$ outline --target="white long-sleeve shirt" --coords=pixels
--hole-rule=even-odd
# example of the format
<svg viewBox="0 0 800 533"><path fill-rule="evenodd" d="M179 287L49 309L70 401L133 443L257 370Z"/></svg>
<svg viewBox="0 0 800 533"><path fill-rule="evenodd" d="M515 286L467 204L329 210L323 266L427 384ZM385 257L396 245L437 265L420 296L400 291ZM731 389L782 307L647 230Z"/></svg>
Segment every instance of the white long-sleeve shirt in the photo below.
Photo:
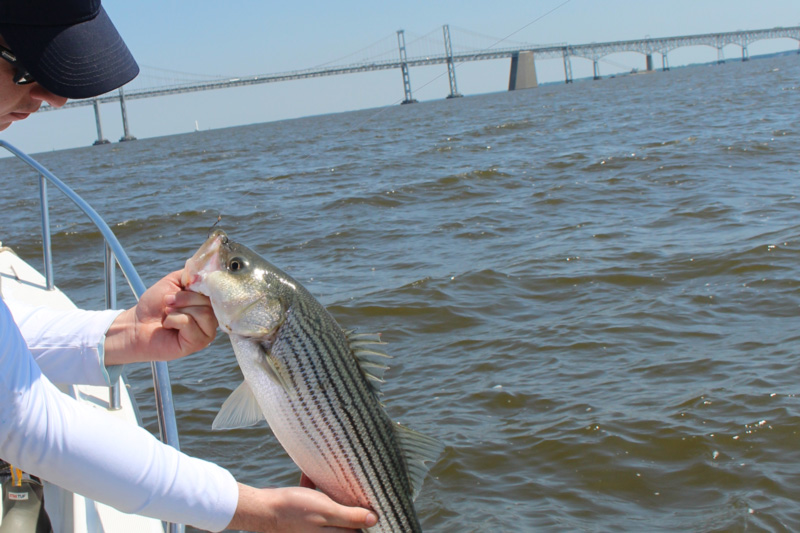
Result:
<svg viewBox="0 0 800 533"><path fill-rule="evenodd" d="M76 309L72 310L62 310L45 307L31 306L22 301L6 297L5 301L32 355L45 376L53 383L110 386L118 380L122 369L122 365L105 368L104 360L104 344L106 332L122 310L90 311Z"/></svg>
<svg viewBox="0 0 800 533"><path fill-rule="evenodd" d="M57 389L43 372L44 367L59 382L106 384L108 377L98 365L102 365L102 338L116 313L33 311L20 308L19 315L43 368L37 365L5 302L0 297L0 457L29 473L65 488L128 513L134 513L214 531L223 530L232 519L238 500L238 485L228 471L212 463L188 456L161 442L143 428L125 423L106 413L80 404Z"/></svg>

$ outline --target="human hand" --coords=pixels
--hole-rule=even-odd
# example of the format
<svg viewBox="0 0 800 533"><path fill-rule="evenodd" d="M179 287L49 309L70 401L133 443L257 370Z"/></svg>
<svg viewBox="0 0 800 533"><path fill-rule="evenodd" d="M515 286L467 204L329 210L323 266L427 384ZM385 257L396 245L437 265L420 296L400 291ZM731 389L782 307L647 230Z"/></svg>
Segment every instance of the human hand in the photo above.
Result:
<svg viewBox="0 0 800 533"><path fill-rule="evenodd" d="M258 489L239 483L239 500L235 514L227 528L263 533L315 533L344 532L372 527L378 522L377 516L367 509L343 506L335 502L321 492L300 487L265 489Z"/></svg>
<svg viewBox="0 0 800 533"><path fill-rule="evenodd" d="M198 293L183 290L180 270L166 276L144 292L137 305L121 313L108 330L104 347L106 365L148 361L167 361L191 354L207 346L214 340L218 324L208 298Z"/></svg>

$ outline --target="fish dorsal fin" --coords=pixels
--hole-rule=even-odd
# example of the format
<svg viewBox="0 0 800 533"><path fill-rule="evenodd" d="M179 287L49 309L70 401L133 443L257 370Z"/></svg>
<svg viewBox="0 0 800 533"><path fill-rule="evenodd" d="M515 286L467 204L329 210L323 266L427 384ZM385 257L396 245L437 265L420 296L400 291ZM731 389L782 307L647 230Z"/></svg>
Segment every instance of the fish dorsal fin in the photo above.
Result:
<svg viewBox="0 0 800 533"><path fill-rule="evenodd" d="M352 331L345 331L347 336L351 351L359 364L374 392L379 396L381 395L381 386L384 382L383 376L388 367L385 362L386 359L391 359L392 357L384 352L379 346L387 344L380 340L380 334L357 334Z"/></svg>
<svg viewBox="0 0 800 533"><path fill-rule="evenodd" d="M412 490L411 498L415 500L421 489L425 477L432 465L439 457L444 449L444 445L437 440L395 423L395 433L399 444L405 455L410 483Z"/></svg>
<svg viewBox="0 0 800 533"><path fill-rule="evenodd" d="M217 430L234 429L252 426L265 419L264 415L250 387L245 381L226 399L212 424L212 429Z"/></svg>

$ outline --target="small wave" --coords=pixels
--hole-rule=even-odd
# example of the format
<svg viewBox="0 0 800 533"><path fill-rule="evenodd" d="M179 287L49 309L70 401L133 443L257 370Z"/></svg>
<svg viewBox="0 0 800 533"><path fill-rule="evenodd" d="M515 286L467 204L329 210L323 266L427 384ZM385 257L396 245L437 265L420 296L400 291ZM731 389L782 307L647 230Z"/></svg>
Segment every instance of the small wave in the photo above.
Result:
<svg viewBox="0 0 800 533"><path fill-rule="evenodd" d="M652 142L646 143L641 145L640 148L645 149L659 148L677 145L681 144L684 141L680 139L672 139L674 140Z"/></svg>
<svg viewBox="0 0 800 533"><path fill-rule="evenodd" d="M548 160L546 167L558 170L572 167L583 163L588 159L587 155L581 152L576 152L558 156L555 160Z"/></svg>
<svg viewBox="0 0 800 533"><path fill-rule="evenodd" d="M370 195L364 195L352 196L335 200L326 204L321 208L324 210L345 210L354 206L363 206L379 208L392 208L401 206L407 201L414 197L402 190L389 190L378 193L374 193Z"/></svg>
<svg viewBox="0 0 800 533"><path fill-rule="evenodd" d="M713 205L708 205L700 209L674 211L671 216L702 219L715 220L725 219L727 215L731 215L734 211L731 207L723 204L715 204Z"/></svg>
<svg viewBox="0 0 800 533"><path fill-rule="evenodd" d="M748 154L771 153L776 151L776 148L767 142L749 142L740 144L730 145L720 148L727 153L738 154L743 155Z"/></svg>

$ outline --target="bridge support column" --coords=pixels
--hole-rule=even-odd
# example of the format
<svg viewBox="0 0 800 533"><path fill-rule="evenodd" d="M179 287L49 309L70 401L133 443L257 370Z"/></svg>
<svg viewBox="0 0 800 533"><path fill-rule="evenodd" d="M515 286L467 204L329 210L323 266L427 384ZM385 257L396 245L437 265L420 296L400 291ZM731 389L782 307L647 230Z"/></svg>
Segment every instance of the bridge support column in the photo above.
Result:
<svg viewBox="0 0 800 533"><path fill-rule="evenodd" d="M97 145L108 144L111 142L103 137L101 120L100 113L99 103L96 97L93 101L93 105L96 119L97 139L92 145Z"/></svg>
<svg viewBox="0 0 800 533"><path fill-rule="evenodd" d="M446 98L455 98L463 96L458 92L456 84L455 69L450 38L449 25L443 25L443 31L445 48L445 52L447 57L447 64L449 80L450 93Z"/></svg>
<svg viewBox="0 0 800 533"><path fill-rule="evenodd" d="M662 71L666 71L669 70L668 62L667 53L662 53Z"/></svg>
<svg viewBox="0 0 800 533"><path fill-rule="evenodd" d="M742 48L742 61L748 61L749 57L749 54L748 49L746 45L743 45Z"/></svg>
<svg viewBox="0 0 800 533"><path fill-rule="evenodd" d="M646 57L646 69L649 73L649 71L653 71L653 59L652 54L647 54Z"/></svg>
<svg viewBox="0 0 800 533"><path fill-rule="evenodd" d="M511 61L509 81L509 91L534 88L538 86L535 68L534 53L531 51L521 51L512 55Z"/></svg>
<svg viewBox="0 0 800 533"><path fill-rule="evenodd" d="M563 55L565 78L565 83L569 84L573 82L573 78L572 73L570 56L566 47L563 51Z"/></svg>
<svg viewBox="0 0 800 533"><path fill-rule="evenodd" d="M134 136L130 135L128 123L127 114L124 96L124 91L122 87L120 87L119 90L121 110L122 115L123 129L124 134L122 138L120 138L120 142L136 140Z"/></svg>
<svg viewBox="0 0 800 533"><path fill-rule="evenodd" d="M598 59L594 59L593 62L593 79L595 80L599 80L600 78Z"/></svg>
<svg viewBox="0 0 800 533"><path fill-rule="evenodd" d="M409 71L407 61L404 34L404 30L398 30L397 34L399 50L404 87L404 93L405 97L401 104L405 104L416 103L417 101L413 99L410 82Z"/></svg>

